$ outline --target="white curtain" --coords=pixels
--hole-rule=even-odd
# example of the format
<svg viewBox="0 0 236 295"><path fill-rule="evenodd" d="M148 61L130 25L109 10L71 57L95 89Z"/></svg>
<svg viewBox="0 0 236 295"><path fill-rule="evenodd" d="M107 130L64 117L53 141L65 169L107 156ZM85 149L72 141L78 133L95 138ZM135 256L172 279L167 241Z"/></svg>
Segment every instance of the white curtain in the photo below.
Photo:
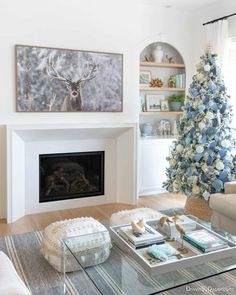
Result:
<svg viewBox="0 0 236 295"><path fill-rule="evenodd" d="M206 25L205 24L206 34L206 44L210 44L212 48L212 52L216 53L218 56L217 61L218 59L218 63L221 68L221 69L224 74L225 66L226 68L227 58L226 58L228 51L229 40L228 25L228 21L229 20L225 19Z"/></svg>

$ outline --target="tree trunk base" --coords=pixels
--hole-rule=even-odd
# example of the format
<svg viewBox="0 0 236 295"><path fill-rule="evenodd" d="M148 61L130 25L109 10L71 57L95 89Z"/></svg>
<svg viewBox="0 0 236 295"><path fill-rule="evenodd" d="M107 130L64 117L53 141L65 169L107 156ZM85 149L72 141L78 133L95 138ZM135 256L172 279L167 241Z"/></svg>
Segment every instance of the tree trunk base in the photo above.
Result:
<svg viewBox="0 0 236 295"><path fill-rule="evenodd" d="M185 214L189 214L197 217L202 220L206 221L210 221L211 216L212 214L212 210L209 206L208 202L202 199L187 197L184 209Z"/></svg>

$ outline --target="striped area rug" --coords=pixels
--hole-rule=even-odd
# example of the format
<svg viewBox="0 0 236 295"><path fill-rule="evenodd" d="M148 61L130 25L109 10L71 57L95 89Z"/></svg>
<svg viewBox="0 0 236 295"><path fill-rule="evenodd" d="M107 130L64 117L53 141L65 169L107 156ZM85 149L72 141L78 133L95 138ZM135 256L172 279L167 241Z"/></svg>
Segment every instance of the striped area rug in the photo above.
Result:
<svg viewBox="0 0 236 295"><path fill-rule="evenodd" d="M236 257L222 260L203 266L198 266L161 275L155 278L148 275L133 259L126 255L117 247L113 247L112 253L108 261L100 265L88 269L89 276L94 278L98 284L100 289L104 295L141 295L154 294L163 289L163 286L169 286L170 282L175 282L176 285L183 283L188 279L190 281L199 277L199 274L211 274L215 269L219 269L232 263L236 264ZM51 267L41 254L39 250L42 237L41 232L32 232L30 233L1 237L0 240L0 249L8 255L12 261L17 271L33 295L56 295L63 294L63 289L62 276ZM204 294L208 295L227 294L236 295L236 271L233 270L224 274L168 291L160 293L164 295ZM95 295L100 294L87 275L82 271L72 273L68 273L66 277L67 294L72 295Z"/></svg>

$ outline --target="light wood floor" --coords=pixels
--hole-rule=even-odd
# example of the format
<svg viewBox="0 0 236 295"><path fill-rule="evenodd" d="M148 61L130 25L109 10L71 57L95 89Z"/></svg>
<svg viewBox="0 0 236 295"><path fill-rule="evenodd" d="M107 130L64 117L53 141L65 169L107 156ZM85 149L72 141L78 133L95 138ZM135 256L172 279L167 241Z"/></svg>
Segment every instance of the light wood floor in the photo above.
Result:
<svg viewBox="0 0 236 295"><path fill-rule="evenodd" d="M53 222L58 220L74 218L84 216L90 216L95 218L99 220L104 220L109 219L110 215L115 212L126 209L131 209L137 207L149 207L157 210L161 210L173 208L180 208L184 206L186 198L182 195L178 194L165 193L153 196L140 197L138 204L138 206L134 206L125 204L109 204L90 207L86 207L71 209L50 212L37 214L28 215L11 224L7 224L5 219L0 220L0 235L8 235L27 232L44 229L48 225Z"/></svg>

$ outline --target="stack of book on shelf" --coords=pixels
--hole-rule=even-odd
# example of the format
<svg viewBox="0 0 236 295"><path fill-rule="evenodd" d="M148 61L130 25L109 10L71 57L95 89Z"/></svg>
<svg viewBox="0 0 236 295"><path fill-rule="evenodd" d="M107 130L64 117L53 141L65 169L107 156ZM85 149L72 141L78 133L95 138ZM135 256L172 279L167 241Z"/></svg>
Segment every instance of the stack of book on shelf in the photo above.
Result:
<svg viewBox="0 0 236 295"><path fill-rule="evenodd" d="M185 75L184 73L182 74L178 74L174 76L175 78L176 83L175 84L176 88L185 88Z"/></svg>
<svg viewBox="0 0 236 295"><path fill-rule="evenodd" d="M119 234L134 248L136 249L145 247L154 244L159 244L164 243L164 236L158 232L153 228L150 226L146 224L145 227L145 231L142 235L138 235L134 233L133 234L132 226L130 225L121 226L119 230Z"/></svg>
<svg viewBox="0 0 236 295"><path fill-rule="evenodd" d="M196 222L184 215L180 215L179 218L179 220L177 220L177 224L181 225L184 228L185 232L191 232L196 229ZM167 235L168 236L172 236L170 237L176 238L180 236L180 234L177 230L174 222L170 223L169 222L169 226L166 222L162 227L159 224L158 226L160 231L161 231Z"/></svg>
<svg viewBox="0 0 236 295"><path fill-rule="evenodd" d="M186 241L200 250L205 253L229 247L227 242L204 229L199 229L201 230L196 230L183 236L184 240Z"/></svg>

